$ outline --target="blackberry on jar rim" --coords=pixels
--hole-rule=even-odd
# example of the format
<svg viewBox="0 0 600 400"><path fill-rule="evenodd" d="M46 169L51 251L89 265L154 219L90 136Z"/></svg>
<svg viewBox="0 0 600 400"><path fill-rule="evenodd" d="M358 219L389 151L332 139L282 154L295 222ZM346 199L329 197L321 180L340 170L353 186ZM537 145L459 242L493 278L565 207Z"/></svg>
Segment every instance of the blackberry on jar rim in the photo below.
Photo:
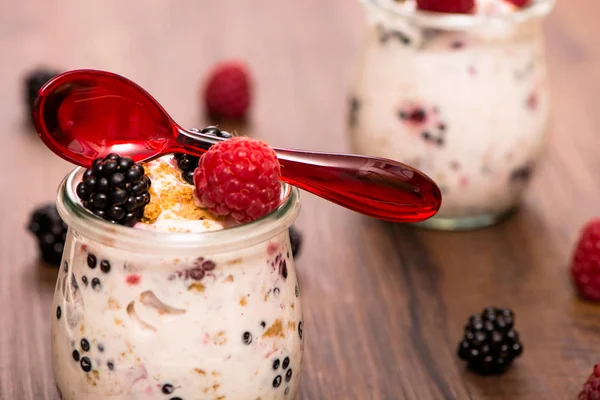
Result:
<svg viewBox="0 0 600 400"><path fill-rule="evenodd" d="M85 208L91 211L99 217L116 224L132 226L143 218L145 206L150 202L149 189L152 181L145 174L144 167L139 163L135 163L131 157L122 157L114 153L112 153L103 158L98 158L94 160L91 167L84 172L82 181L76 186L76 192Z"/></svg>

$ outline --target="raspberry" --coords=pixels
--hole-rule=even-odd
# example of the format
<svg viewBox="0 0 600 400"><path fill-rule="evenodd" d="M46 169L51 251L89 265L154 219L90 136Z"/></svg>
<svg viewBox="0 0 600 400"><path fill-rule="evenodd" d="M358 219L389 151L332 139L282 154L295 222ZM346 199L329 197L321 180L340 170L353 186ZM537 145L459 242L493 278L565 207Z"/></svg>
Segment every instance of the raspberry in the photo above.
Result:
<svg viewBox="0 0 600 400"><path fill-rule="evenodd" d="M265 143L245 137L235 137L213 145L201 158L199 166L194 172L195 196L198 201L216 215L229 216L241 223L256 220L272 211L279 205L281 188L280 179L280 166L275 152Z"/></svg>
<svg viewBox="0 0 600 400"><path fill-rule="evenodd" d="M503 373L510 365L515 358L520 356L523 350L518 333L514 329L514 315L511 310L492 307L487 307L479 314L472 315L465 327L464 339L459 343L458 350L459 357L467 362L470 369L480 375L495 374Z"/></svg>
<svg viewBox="0 0 600 400"><path fill-rule="evenodd" d="M596 400L600 399L600 364L596 364L591 375L588 378L577 398L577 400Z"/></svg>
<svg viewBox="0 0 600 400"><path fill-rule="evenodd" d="M451 13L468 14L474 11L475 5L475 0L417 0L417 8L421 10L428 11L446 13Z"/></svg>
<svg viewBox="0 0 600 400"><path fill-rule="evenodd" d="M251 99L251 82L245 65L235 61L231 61L217 65L209 76L204 93L205 102L208 113L211 117L218 119L223 118L230 118L234 119L243 118L246 114L249 108Z"/></svg>
<svg viewBox="0 0 600 400"><path fill-rule="evenodd" d="M574 284L582 297L588 300L596 301L600 301L600 219L596 219L591 221L584 227L574 252L571 268L571 272Z"/></svg>
<svg viewBox="0 0 600 400"><path fill-rule="evenodd" d="M530 4L532 0L505 0L508 2L516 6L517 7L522 8Z"/></svg>

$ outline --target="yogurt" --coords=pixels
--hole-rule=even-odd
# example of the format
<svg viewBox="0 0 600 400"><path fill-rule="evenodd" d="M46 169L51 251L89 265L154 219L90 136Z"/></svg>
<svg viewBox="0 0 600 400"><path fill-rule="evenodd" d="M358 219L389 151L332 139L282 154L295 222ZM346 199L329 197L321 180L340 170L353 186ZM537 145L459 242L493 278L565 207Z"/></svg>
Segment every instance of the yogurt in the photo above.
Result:
<svg viewBox="0 0 600 400"><path fill-rule="evenodd" d="M197 206L190 197L192 187L179 179L177 169L168 157L148 163L145 167L152 180L152 202L146 206L144 219L132 229L90 219L74 197L73 188L78 175L74 172L60 189L58 208L69 229L53 302L54 316L52 320L52 359L57 386L62 398L68 400L124 399L206 400L293 399L298 390L304 343L300 296L287 229L298 213L297 191L288 186L280 208L261 220L237 228ZM198 239L198 245L187 239L190 235Z"/></svg>
<svg viewBox="0 0 600 400"><path fill-rule="evenodd" d="M550 110L550 103L540 16L551 8L550 0L539 0L527 8L518 11L509 3L497 0L479 1L475 15L458 15L426 13L415 10L414 1L369 0L365 2L369 19L364 47L351 99L349 126L351 141L356 152L399 160L420 169L431 177L441 187L443 198L441 209L436 216L423 224L440 228L474 227L492 223L519 203L542 151Z"/></svg>

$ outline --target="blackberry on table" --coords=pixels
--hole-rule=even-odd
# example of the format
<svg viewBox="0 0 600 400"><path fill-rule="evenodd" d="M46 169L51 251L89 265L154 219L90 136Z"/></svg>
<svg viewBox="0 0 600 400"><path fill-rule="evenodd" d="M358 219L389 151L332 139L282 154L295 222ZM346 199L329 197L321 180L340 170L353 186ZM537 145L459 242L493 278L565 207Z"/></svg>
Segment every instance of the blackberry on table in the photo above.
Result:
<svg viewBox="0 0 600 400"><path fill-rule="evenodd" d="M183 153L175 153L174 156L178 167L182 172L181 176L188 184L192 185L194 184L193 179L194 170L198 165L200 157L187 154ZM229 133L221 130L214 126L209 126L201 130L194 128L190 129L191 131L200 133L209 134L219 137L228 139L233 136Z"/></svg>
<svg viewBox="0 0 600 400"><path fill-rule="evenodd" d="M133 161L130 157L123 157L113 153L105 157L94 160L92 167L85 171L82 182L77 185L76 192L85 207L100 217L113 223L128 226L132 226L143 217L145 207L150 201L149 189L151 185L150 177L146 176L142 165Z"/></svg>
<svg viewBox="0 0 600 400"><path fill-rule="evenodd" d="M295 258L299 253L302 246L303 238L301 233L293 226L292 225L289 229L290 240L291 244L292 254Z"/></svg>
<svg viewBox="0 0 600 400"><path fill-rule="evenodd" d="M514 359L520 356L523 350L518 333L514 329L514 314L510 309L504 308L487 307L481 313L472 315L466 325L463 340L459 343L458 350L459 357L467 362L469 368L480 375L497 374L503 373L510 365Z"/></svg>
<svg viewBox="0 0 600 400"><path fill-rule="evenodd" d="M68 228L59 215L55 203L48 203L34 210L27 229L36 236L41 258L48 264L59 268L61 260L67 232Z"/></svg>
<svg viewBox="0 0 600 400"><path fill-rule="evenodd" d="M29 72L25 77L24 86L24 100L29 111L30 117L33 111L33 106L38 93L42 86L51 79L60 73L59 71L52 69L42 68L38 68Z"/></svg>

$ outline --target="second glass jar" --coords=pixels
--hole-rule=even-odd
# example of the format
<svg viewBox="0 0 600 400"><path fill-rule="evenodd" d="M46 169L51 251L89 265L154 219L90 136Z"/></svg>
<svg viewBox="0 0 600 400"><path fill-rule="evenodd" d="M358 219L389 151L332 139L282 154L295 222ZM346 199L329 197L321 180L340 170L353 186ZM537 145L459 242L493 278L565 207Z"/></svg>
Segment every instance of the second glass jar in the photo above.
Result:
<svg viewBox="0 0 600 400"><path fill-rule="evenodd" d="M510 14L484 18L476 15L437 15L415 11L404 13L398 11L391 0L364 0L368 21L366 39L350 104L349 129L354 152L398 160L420 169L431 177L440 187L443 196L441 209L435 217L420 224L439 229L464 229L491 225L518 205L542 151L550 110L542 21L554 4L549 0L539 0L529 7Z"/></svg>

